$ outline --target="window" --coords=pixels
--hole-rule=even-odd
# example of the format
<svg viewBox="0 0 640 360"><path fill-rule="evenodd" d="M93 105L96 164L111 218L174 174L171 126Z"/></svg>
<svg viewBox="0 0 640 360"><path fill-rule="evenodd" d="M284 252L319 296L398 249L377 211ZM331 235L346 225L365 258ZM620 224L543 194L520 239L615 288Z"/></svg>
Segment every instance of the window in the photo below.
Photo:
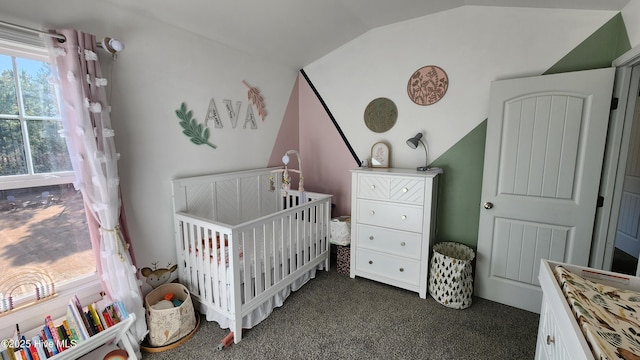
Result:
<svg viewBox="0 0 640 360"><path fill-rule="evenodd" d="M82 196L72 185L75 179L65 141L61 134L62 126L58 90L52 81L46 49L0 40L0 262L8 271L27 272L46 271L57 286L67 284L95 273L95 263L92 251ZM33 299L36 285L27 276L19 275L7 281L7 272L0 273L0 300L12 295L14 306ZM7 302L0 302L0 312L6 310Z"/></svg>

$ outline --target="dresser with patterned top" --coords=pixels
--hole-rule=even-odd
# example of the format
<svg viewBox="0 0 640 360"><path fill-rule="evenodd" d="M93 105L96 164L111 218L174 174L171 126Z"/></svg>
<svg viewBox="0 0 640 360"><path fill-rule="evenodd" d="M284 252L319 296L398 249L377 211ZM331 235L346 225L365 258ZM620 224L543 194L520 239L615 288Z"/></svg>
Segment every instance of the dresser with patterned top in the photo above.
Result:
<svg viewBox="0 0 640 360"><path fill-rule="evenodd" d="M379 168L361 168L352 170L352 195L350 276L366 278L413 291L418 292L421 298L426 298L430 246L433 244L438 171L418 171L411 169Z"/></svg>

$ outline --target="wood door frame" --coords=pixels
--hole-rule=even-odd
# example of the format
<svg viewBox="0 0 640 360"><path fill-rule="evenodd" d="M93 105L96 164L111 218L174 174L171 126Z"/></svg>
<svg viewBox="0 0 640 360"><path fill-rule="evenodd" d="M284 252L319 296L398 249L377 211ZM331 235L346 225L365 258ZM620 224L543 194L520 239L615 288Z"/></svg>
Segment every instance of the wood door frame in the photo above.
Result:
<svg viewBox="0 0 640 360"><path fill-rule="evenodd" d="M628 151L630 140L630 132L633 121L635 103L640 85L640 45L633 48L612 62L612 66L616 67L616 73L613 94L614 98L618 98L618 108L611 112L600 189L600 194L604 199L603 206L597 209L596 213L589 266L600 269L610 270L612 264L616 232L619 214ZM630 98L629 94L634 94Z"/></svg>

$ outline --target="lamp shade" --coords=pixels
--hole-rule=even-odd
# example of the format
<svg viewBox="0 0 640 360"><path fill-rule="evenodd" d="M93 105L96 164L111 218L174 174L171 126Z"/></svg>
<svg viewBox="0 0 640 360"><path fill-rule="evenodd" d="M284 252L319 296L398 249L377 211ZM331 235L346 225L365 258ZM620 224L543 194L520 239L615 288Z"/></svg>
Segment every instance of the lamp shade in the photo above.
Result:
<svg viewBox="0 0 640 360"><path fill-rule="evenodd" d="M418 133L413 137L411 138L406 141L407 144L410 148L415 149L417 148L421 138L423 137L422 133Z"/></svg>

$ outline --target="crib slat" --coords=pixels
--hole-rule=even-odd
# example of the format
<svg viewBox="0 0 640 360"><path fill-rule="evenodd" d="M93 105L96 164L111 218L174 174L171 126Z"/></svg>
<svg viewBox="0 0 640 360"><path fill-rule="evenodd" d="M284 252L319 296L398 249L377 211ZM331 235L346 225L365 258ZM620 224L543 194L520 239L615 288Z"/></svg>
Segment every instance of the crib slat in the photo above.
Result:
<svg viewBox="0 0 640 360"><path fill-rule="evenodd" d="M198 277L196 269L194 267L197 263L196 251L197 251L196 245L194 241L193 233L194 229L192 224L188 223L186 227L187 239L188 239L189 247L191 250L189 254L190 274L190 292L194 293L199 295L198 282Z"/></svg>
<svg viewBox="0 0 640 360"><path fill-rule="evenodd" d="M272 255L271 248L268 243L267 236L267 224L263 224L262 238L264 253L264 265L263 269L264 279L264 283L262 286L261 292L262 292L272 286L272 275L271 271L272 267Z"/></svg>
<svg viewBox="0 0 640 360"><path fill-rule="evenodd" d="M220 279L224 279L224 274L220 273L220 264L226 264L226 259L220 254L224 254L224 247L220 250L217 249L218 236L222 244L224 244L223 234L219 232L212 230L212 239L215 237L216 244L214 245L212 240L211 249L213 258L210 260L208 268L211 269L211 277L208 281L211 287L211 293L210 302L218 305L222 309L226 309L226 307L223 308L222 300L220 294L221 294L220 285ZM216 250L212 250L215 245ZM221 267L224 269L226 265Z"/></svg>
<svg viewBox="0 0 640 360"><path fill-rule="evenodd" d="M280 280L284 279L288 273L289 269L289 265L287 260L291 257L288 253L290 246L285 242L286 230L285 224L286 220L283 216L279 220L279 240L281 256L280 264L281 268L280 270L281 274Z"/></svg>
<svg viewBox="0 0 640 360"><path fill-rule="evenodd" d="M248 238L245 232L242 232L243 245L245 249L243 265L244 281L243 279L244 287L244 296L245 302L253 297L251 295L253 291L252 279L251 274L252 262L255 257L255 247L251 243L250 238Z"/></svg>

